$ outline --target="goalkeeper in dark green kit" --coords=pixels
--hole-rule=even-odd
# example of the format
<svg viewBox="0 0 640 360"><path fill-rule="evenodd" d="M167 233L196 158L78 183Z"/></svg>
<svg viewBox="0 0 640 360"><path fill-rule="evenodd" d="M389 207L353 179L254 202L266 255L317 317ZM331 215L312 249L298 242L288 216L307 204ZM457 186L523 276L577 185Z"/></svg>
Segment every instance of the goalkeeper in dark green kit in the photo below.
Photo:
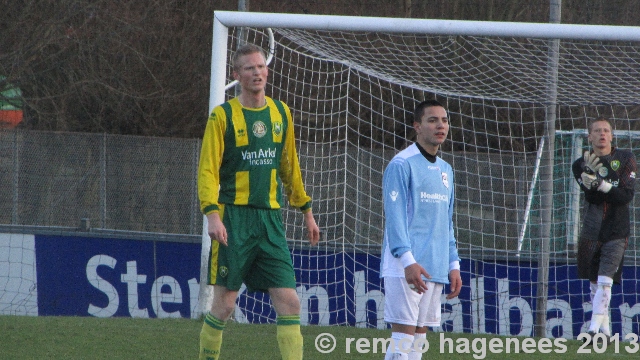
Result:
<svg viewBox="0 0 640 360"><path fill-rule="evenodd" d="M600 117L588 123L588 139L592 146L593 152L587 152L573 163L572 168L574 176L584 193L586 202L583 223L579 239L577 264L579 277L590 281L590 292L592 303L592 316L588 332L592 336L586 340L590 342L594 335L601 332L608 338L611 334L609 315L612 283L620 283L624 256L630 232L630 216L629 205L634 196L634 189L637 167L636 159L630 151L618 149L612 146L613 134L613 124L608 118Z"/></svg>

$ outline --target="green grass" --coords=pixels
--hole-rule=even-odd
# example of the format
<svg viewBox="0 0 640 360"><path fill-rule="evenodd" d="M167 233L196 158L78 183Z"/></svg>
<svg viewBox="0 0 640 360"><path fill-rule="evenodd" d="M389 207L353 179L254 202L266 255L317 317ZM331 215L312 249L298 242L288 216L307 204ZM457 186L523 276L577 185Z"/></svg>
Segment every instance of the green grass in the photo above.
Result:
<svg viewBox="0 0 640 360"><path fill-rule="evenodd" d="M48 317L0 316L0 358L7 359L197 359L199 333L202 324L201 320L177 319L146 319L114 318L102 319L87 317ZM524 354L521 349L519 354L509 353L493 354L487 349L484 358L479 350L483 340L488 346L489 340L495 338L504 343L506 338L497 336L444 333L445 337L452 339L454 354L440 353L440 333L428 333L430 348L423 358L431 360L480 359L537 359L548 357L563 359L639 359L640 353L631 354L624 349L629 343L622 343L618 354L611 348L604 354L576 354L582 343L575 341L566 341L567 351L563 354L554 353L544 354L537 350L531 354ZM304 326L302 330L305 340L305 360L322 359L384 359L380 346L375 354L369 346L369 353L358 353L354 339L347 354L346 338L365 338L372 344L374 338L387 338L391 331L348 327ZM275 325L247 325L230 322L225 330L222 352L222 360L249 359L280 359L275 336L276 330ZM337 347L329 354L320 353L314 346L316 336L323 333L331 333L337 340ZM469 343L466 353L456 354L456 349L465 351L460 344Z"/></svg>

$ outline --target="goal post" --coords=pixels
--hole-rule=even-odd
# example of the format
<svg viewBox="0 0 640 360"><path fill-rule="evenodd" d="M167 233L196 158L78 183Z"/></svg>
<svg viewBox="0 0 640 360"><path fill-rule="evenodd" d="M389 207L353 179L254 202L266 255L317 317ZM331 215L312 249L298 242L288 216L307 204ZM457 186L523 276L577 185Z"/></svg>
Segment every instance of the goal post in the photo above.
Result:
<svg viewBox="0 0 640 360"><path fill-rule="evenodd" d="M248 41L274 51L267 94L284 101L292 110L303 175L323 237L320 247L307 247L301 218L294 209L283 209L302 305L301 323L386 327L381 315L385 297L378 273L383 226L381 175L390 158L412 141L413 132L407 122L417 101L435 97L446 105L451 121L450 133L440 155L454 166L456 197L454 224L462 261L463 290L459 298L443 302L443 330L530 336L535 326L550 336L574 338L582 331L589 314L588 284L576 278L573 245L581 201L569 168L580 146L588 145L576 140L590 118L603 114L616 120L616 138L621 147L634 149L635 137L630 135L640 127L640 27L409 19L216 11L214 17L209 110L234 96L228 89L231 76L229 60L239 41L239 27L248 29ZM636 242L632 238L626 258L627 274L623 293L612 301L614 332L633 331L639 299L634 290L638 288ZM241 289L235 319L244 322L271 322L275 318L265 296ZM549 97L549 47L552 39L559 39L556 95ZM209 309L211 292L202 273L199 308L202 314ZM541 149L549 147L554 159L551 171L541 171ZM545 315L534 314L541 300L535 290L542 280L545 287ZM546 138L545 122L549 111L555 112L553 139ZM204 218L202 256L203 272L210 247ZM550 265L540 269L539 255L546 240ZM639 222L638 203L632 203L632 223Z"/></svg>

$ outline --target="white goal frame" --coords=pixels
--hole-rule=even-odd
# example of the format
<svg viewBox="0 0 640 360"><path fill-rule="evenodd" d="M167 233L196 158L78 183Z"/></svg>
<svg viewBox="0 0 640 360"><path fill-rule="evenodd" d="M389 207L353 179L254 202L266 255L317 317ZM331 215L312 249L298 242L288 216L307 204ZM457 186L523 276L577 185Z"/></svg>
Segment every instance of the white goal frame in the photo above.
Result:
<svg viewBox="0 0 640 360"><path fill-rule="evenodd" d="M495 36L531 38L556 39L625 41L640 42L640 27L538 23L493 22L481 21L443 20L392 18L342 16L264 13L224 11L215 11L213 25L212 57L209 108L209 114L214 107L225 101L225 92L228 88L226 83L229 27L281 28L291 28L309 30L374 32L460 36L465 35L490 37ZM205 284L207 280L206 265L201 270L201 278L199 302L199 313L207 312L211 303L211 287ZM205 217L203 222L202 251L202 264L205 265L210 250L210 240L207 234L207 222ZM553 151L553 141L547 141L545 151ZM552 139L556 131L552 128L544 135ZM548 106L555 106L552 95ZM545 155L540 150L537 161ZM544 266L544 262L540 262L539 266Z"/></svg>

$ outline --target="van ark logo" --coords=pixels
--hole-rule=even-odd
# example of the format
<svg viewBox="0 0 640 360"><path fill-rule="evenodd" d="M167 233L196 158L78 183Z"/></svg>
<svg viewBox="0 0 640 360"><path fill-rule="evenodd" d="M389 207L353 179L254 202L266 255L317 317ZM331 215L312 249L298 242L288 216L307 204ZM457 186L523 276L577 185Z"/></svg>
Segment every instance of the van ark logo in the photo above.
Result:
<svg viewBox="0 0 640 360"><path fill-rule="evenodd" d="M256 121L253 125L252 129L253 133L256 137L261 138L266 134L266 125L261 121Z"/></svg>

